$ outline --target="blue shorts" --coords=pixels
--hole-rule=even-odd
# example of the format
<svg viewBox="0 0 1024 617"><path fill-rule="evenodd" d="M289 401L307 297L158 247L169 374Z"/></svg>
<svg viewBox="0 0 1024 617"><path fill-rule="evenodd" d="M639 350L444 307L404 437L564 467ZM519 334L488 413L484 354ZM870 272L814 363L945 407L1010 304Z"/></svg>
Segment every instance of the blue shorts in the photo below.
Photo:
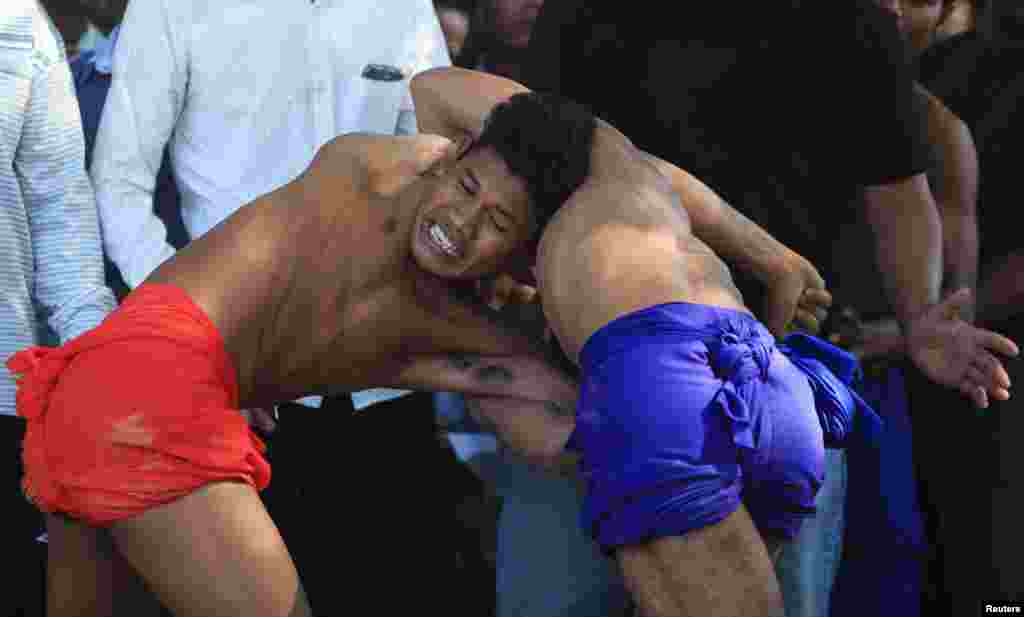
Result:
<svg viewBox="0 0 1024 617"><path fill-rule="evenodd" d="M814 499L824 476L824 439L808 374L784 355L767 329L748 313L690 303L670 303L647 308L616 319L590 337L579 356L583 375L573 443L582 453L581 469L588 487L581 522L605 551L666 536L675 536L722 521L744 503L762 534L792 539L804 518L814 513Z"/></svg>

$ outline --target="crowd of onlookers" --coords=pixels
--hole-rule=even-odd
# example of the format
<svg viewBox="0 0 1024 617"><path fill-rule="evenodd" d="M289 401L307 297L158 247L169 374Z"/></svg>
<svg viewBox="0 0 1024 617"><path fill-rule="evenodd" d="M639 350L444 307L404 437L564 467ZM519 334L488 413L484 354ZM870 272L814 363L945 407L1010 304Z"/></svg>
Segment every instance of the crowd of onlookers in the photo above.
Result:
<svg viewBox="0 0 1024 617"><path fill-rule="evenodd" d="M835 301L819 335L857 354L864 372L858 388L886 422L877 443L828 451L828 471L812 517L776 563L788 616L976 614L980 605L1023 601L1022 458L1015 439L1024 434L1017 396L976 413L961 395L929 383L906 358L901 324L928 303L966 287L972 295L962 317L1024 342L1024 244L1012 223L1013 188L1024 140L1018 101L1024 94L1024 10L1010 0L847 0L683 6L563 0L4 0L0 17L0 360L29 345L62 343L93 327L161 263L245 204L295 178L328 140L353 131L406 135L418 131L408 78L421 70L451 64L497 74L575 99L624 132L636 145L695 174L733 206L818 266ZM572 472L538 471L510 454L468 418L457 395L377 389L244 411L267 440L275 479L262 496L290 551L316 614L345 615L383 589L387 614L425 613L543 617L628 616L635 611L617 571L577 525L581 485ZM46 601L59 603L63 572L47 570L43 519L20 493L22 420L15 415L15 378L0 376L0 438L9 572L0 615L43 615ZM167 613L135 580L111 573L118 614L143 616ZM758 308L763 286L738 277L748 305ZM928 237L941 238L941 263L927 264ZM1012 381L1024 383L1018 359L1007 361Z"/></svg>

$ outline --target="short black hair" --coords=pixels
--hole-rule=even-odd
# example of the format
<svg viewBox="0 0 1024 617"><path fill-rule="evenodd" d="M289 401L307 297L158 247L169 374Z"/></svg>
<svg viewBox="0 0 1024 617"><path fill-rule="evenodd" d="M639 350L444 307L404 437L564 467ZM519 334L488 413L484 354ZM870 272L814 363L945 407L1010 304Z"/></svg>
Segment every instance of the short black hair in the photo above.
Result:
<svg viewBox="0 0 1024 617"><path fill-rule="evenodd" d="M482 133L471 148L492 147L505 162L512 174L525 180L533 209L534 227L530 242L536 243L549 220L589 175L591 151L596 125L595 117L581 105L563 97L549 93L525 92L516 95L494 107L487 119Z"/></svg>

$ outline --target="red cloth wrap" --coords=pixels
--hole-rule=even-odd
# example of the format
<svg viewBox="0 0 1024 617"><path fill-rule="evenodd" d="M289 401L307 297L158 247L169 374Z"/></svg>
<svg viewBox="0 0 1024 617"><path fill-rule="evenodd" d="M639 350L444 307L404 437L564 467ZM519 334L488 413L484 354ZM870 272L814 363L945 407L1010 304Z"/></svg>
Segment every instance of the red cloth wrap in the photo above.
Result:
<svg viewBox="0 0 1024 617"><path fill-rule="evenodd" d="M17 411L28 423L22 451L26 473L22 483L27 497L44 512L63 513L95 526L104 526L176 500L208 484L221 481L245 482L260 491L270 483L270 467L263 455L266 447L239 412L236 372L218 330L197 305L177 286L148 284L138 288L97 327L59 348L31 347L12 356L6 366L18 376Z"/></svg>

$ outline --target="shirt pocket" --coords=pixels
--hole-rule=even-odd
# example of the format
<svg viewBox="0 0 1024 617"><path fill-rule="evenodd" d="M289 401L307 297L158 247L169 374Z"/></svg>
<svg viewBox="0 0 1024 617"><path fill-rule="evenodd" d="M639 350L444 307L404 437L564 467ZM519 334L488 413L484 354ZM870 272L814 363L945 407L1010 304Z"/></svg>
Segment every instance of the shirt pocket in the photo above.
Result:
<svg viewBox="0 0 1024 617"><path fill-rule="evenodd" d="M385 134L395 133L400 112L408 90L408 71L392 64L381 62L366 62L353 71L353 75L341 81L347 90L338 97L339 109L341 116L338 120L339 126L345 132L354 130Z"/></svg>

